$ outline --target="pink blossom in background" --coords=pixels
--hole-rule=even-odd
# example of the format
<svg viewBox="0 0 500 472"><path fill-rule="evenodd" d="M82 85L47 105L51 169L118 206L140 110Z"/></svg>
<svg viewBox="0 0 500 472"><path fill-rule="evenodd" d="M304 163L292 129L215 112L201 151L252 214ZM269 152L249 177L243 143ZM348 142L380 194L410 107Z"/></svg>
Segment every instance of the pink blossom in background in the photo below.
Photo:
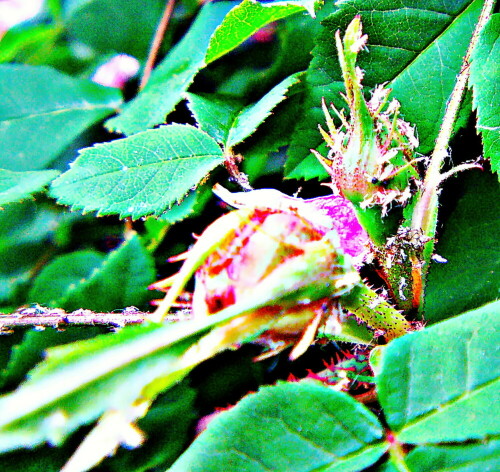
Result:
<svg viewBox="0 0 500 472"><path fill-rule="evenodd" d="M11 28L16 25L32 18L37 15L40 11L45 0L0 0L0 38Z"/></svg>
<svg viewBox="0 0 500 472"><path fill-rule="evenodd" d="M118 88L122 89L130 78L136 75L140 67L138 60L131 56L124 54L120 54L115 56L96 70L92 79L95 82L108 87Z"/></svg>

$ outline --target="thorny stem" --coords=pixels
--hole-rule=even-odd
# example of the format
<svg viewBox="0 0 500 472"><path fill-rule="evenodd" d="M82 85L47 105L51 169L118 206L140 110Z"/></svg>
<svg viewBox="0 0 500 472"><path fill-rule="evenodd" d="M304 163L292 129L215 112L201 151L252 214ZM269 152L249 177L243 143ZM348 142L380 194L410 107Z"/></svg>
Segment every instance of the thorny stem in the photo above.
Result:
<svg viewBox="0 0 500 472"><path fill-rule="evenodd" d="M386 339L390 340L405 335L411 328L410 324L402 314L375 292L364 285L361 284L354 287L348 294L344 295L340 298L341 305L346 309L355 315L373 329L384 331Z"/></svg>
<svg viewBox="0 0 500 472"><path fill-rule="evenodd" d="M438 192L442 179L441 170L444 160L447 156L447 149L451 136L456 118L470 73L470 58L479 38L479 34L490 18L495 0L486 0L484 4L477 24L472 36L468 49L464 58L461 70L447 106L443 121L430 161L426 174L423 187L423 192L416 206L412 220L412 229L420 230L429 237L434 237L436 222L435 216L438 203Z"/></svg>
<svg viewBox="0 0 500 472"><path fill-rule="evenodd" d="M171 16L175 5L175 0L168 0L165 7L161 20L156 30L143 73L139 87L139 90L142 90L148 82L162 42Z"/></svg>

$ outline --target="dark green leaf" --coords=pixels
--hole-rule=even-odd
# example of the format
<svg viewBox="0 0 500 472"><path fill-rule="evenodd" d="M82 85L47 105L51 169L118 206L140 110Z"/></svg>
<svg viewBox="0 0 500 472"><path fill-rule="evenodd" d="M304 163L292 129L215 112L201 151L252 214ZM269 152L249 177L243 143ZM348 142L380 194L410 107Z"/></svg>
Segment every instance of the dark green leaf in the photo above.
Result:
<svg viewBox="0 0 500 472"><path fill-rule="evenodd" d="M171 208L158 217L161 221L173 224L183 220L187 218L196 216L202 212L205 204L213 195L210 187L204 184L194 190L190 191L185 199L178 204L174 204Z"/></svg>
<svg viewBox="0 0 500 472"><path fill-rule="evenodd" d="M276 106L285 99L287 93L291 87L299 82L304 73L297 73L284 80L265 95L258 102L245 107L237 101L228 99L215 99L208 96L200 96L192 94L187 95L190 107L200 127L222 144L225 149L229 149L240 143L252 134L257 128L271 113Z"/></svg>
<svg viewBox="0 0 500 472"><path fill-rule="evenodd" d="M41 190L54 179L60 172L53 170L25 172L15 172L3 169L0 169L0 206L26 198L32 194Z"/></svg>
<svg viewBox="0 0 500 472"><path fill-rule="evenodd" d="M470 71L470 83L473 87L474 105L478 115L477 129L482 135L484 150L484 156L491 159L492 167L496 172L500 172L500 80L500 14L494 14L481 33L479 41L473 53Z"/></svg>
<svg viewBox="0 0 500 472"><path fill-rule="evenodd" d="M28 450L15 451L0 455L0 467L3 472L17 472L22 470L24 472L59 472L76 445L66 446L60 448L56 448L47 446Z"/></svg>
<svg viewBox="0 0 500 472"><path fill-rule="evenodd" d="M18 171L44 169L75 138L90 126L116 110L121 102L121 95L118 90L104 87L90 81L72 78L47 67L34 67L23 65L0 65L0 141L2 145L0 149L0 167L10 170Z"/></svg>
<svg viewBox="0 0 500 472"><path fill-rule="evenodd" d="M425 293L425 318L430 321L437 321L471 309L498 298L500 283L500 255L498 249L498 236L500 232L500 201L497 197L499 190L499 185L493 174L477 171L471 171L460 177L460 190L464 193L457 202L456 208L445 223L435 251L449 262L443 264L432 262ZM451 189L454 194L459 191Z"/></svg>
<svg viewBox="0 0 500 472"><path fill-rule="evenodd" d="M160 0L150 0L146 3L142 0L89 0L82 2L73 3L74 7L67 12L65 23L70 35L79 41L95 49L101 53L108 53L113 52L126 53L141 59L145 59L162 12L164 2Z"/></svg>
<svg viewBox="0 0 500 472"><path fill-rule="evenodd" d="M229 411L223 413L213 420L206 431L201 435L196 440L168 471L175 472L190 470L207 472L224 470L229 472L244 471L304 471L319 470L358 471L374 463L384 452L386 445L382 440L383 431L377 419L370 411L343 392L338 392L319 385L304 383L283 383L273 387L264 387L258 393L250 395Z"/></svg>
<svg viewBox="0 0 500 472"><path fill-rule="evenodd" d="M45 207L41 208L31 201L20 203L12 203L5 206L0 212L0 303L21 304L26 300L22 288L30 279L37 264L49 254L53 245L49 242L55 235L61 216L54 211Z"/></svg>
<svg viewBox="0 0 500 472"><path fill-rule="evenodd" d="M87 250L77 251L57 257L43 268L35 280L28 296L28 301L51 307L64 308L64 303L70 295L72 291L76 289L78 285L87 283L93 272L101 266L105 259L105 255L96 251ZM122 308L118 306L115 308Z"/></svg>
<svg viewBox="0 0 500 472"><path fill-rule="evenodd" d="M433 147L449 95L453 87L483 2L479 0L459 0L452 2L424 2L412 0L403 5L397 0L352 0L340 4L339 9L324 21L324 27L318 36L306 80L308 97L304 107L304 116L297 126L287 165L287 175L298 179L304 175L324 177L322 169L310 155L310 148L316 148L322 142L317 126L325 121L321 108L322 96L328 102L333 102L338 109L347 108L339 94L344 88L333 35L338 30L343 30L357 13L361 16L364 33L368 34L368 52L359 55L359 67L366 72L363 83L367 88L388 81L394 92L390 95L400 100L403 117L417 128L420 144L419 152L428 153ZM308 156L307 167L312 166L299 172L293 171Z"/></svg>
<svg viewBox="0 0 500 472"><path fill-rule="evenodd" d="M215 31L210 41L205 60L207 64L217 59L238 46L261 28L270 23L307 9L312 16L314 13L314 0L290 0L282 2L263 4L253 0L243 0L240 4L233 8L224 19L220 26Z"/></svg>
<svg viewBox="0 0 500 472"><path fill-rule="evenodd" d="M182 95L188 88L197 72L205 65L205 57L209 39L226 14L233 6L233 2L219 2L217 3L206 3L184 37L170 52L167 56L154 70L146 86L135 99L128 103L120 115L106 122L106 126L111 130L130 135L147 129L164 122L166 117L182 99Z"/></svg>
<svg viewBox="0 0 500 472"><path fill-rule="evenodd" d="M147 286L153 282L155 277L154 264L152 257L141 244L137 236L134 236L104 258L101 254L89 251L76 252L60 257L44 268L37 279L29 296L31 300L61 308L71 311L82 308L98 311L109 311L133 305L142 305L147 299L148 295Z"/></svg>
<svg viewBox="0 0 500 472"><path fill-rule="evenodd" d="M0 386L10 388L17 386L20 382L24 381L27 374L35 365L43 360L44 356L44 352L47 348L94 337L102 332L102 328L94 327L79 327L77 328L69 328L64 331L59 331L55 329L47 329L43 331L30 330L26 332L22 342L13 348L11 357L5 369L0 376Z"/></svg>
<svg viewBox="0 0 500 472"><path fill-rule="evenodd" d="M222 151L215 141L199 129L186 125L173 124L148 131L126 138L84 149L69 171L54 181L51 192L60 203L72 205L73 209L81 209L85 212L97 210L100 215L116 213L123 217L130 216L135 219L151 214L161 215L175 203L180 201L194 187L215 167L224 161Z"/></svg>
<svg viewBox="0 0 500 472"><path fill-rule="evenodd" d="M500 403L500 366L495 348L500 342L500 324L499 320L500 302L495 302L473 311L440 323L421 331L409 334L390 343L383 352L381 372L376 378L379 397L387 422L401 442L416 444L477 440L500 434L500 417L498 408L491 407Z"/></svg>

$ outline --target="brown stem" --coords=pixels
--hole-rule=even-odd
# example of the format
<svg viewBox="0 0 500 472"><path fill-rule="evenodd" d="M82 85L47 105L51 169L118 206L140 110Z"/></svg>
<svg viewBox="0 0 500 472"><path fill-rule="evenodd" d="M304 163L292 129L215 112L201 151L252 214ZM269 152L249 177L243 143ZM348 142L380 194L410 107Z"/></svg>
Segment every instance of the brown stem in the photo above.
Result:
<svg viewBox="0 0 500 472"><path fill-rule="evenodd" d="M126 309L120 312L112 313L97 313L90 310L81 309L68 313L61 309L50 309L38 306L35 308L26 308L10 314L0 314L0 332L6 332L13 328L34 326L41 327L50 327L59 328L66 327L70 325L86 325L88 326L99 325L115 327L122 327L126 325L137 324L143 323L148 317L150 313L138 311L132 307Z"/></svg>
<svg viewBox="0 0 500 472"><path fill-rule="evenodd" d="M225 159L224 164L227 170L230 175L240 186L244 191L248 191L253 190L249 182L248 176L239 170L238 164L242 159L242 155L237 155L233 153L232 149L227 149L225 153Z"/></svg>
<svg viewBox="0 0 500 472"><path fill-rule="evenodd" d="M142 90L148 82L162 42L171 16L175 5L175 0L168 0L165 6L164 12L156 30L155 34L148 56L139 87L139 90Z"/></svg>
<svg viewBox="0 0 500 472"><path fill-rule="evenodd" d="M369 391L358 395L354 395L353 397L359 402L364 404L368 404L376 402L378 400L378 396L376 391L377 390L373 389Z"/></svg>

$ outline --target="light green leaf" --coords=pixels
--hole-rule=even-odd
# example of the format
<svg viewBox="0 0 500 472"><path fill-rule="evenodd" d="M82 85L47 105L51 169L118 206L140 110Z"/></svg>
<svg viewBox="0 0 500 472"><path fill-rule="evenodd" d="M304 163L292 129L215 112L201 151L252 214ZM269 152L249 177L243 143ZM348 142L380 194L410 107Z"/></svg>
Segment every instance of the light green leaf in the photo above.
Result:
<svg viewBox="0 0 500 472"><path fill-rule="evenodd" d="M139 238L135 235L105 257L92 251L80 251L59 257L43 269L37 278L29 296L30 300L56 307L64 308L68 311L84 308L99 311L109 311L133 305L142 305L147 299L148 295L147 286L153 282L155 277L154 260L140 242Z"/></svg>
<svg viewBox="0 0 500 472"><path fill-rule="evenodd" d="M240 4L234 7L227 15L224 20L216 30L210 40L205 60L207 65L210 63L229 52L242 43L261 28L270 23L294 14L307 10L310 15L314 17L314 6L315 0L291 0L264 4L253 0L243 0Z"/></svg>
<svg viewBox="0 0 500 472"><path fill-rule="evenodd" d="M310 149L315 148L322 142L317 126L325 122L321 107L321 98L334 103L338 109L347 108L339 93L344 89L334 38L336 30L343 30L356 14L360 14L363 26L363 32L368 35L367 51L359 55L359 67L366 72L363 82L365 90L387 81L393 90L391 97L399 99L403 118L417 127L420 143L419 152L426 153L432 149L444 114L446 104L453 87L482 6L482 0L461 0L446 2L411 0L403 5L399 0L353 0L339 3L338 9L323 22L324 27L317 37L313 57L306 77L307 95L304 107L304 118L297 124L286 167L287 174L299 179L302 172L310 176L325 177L322 169L310 155ZM308 156L307 167L312 166L299 173L292 171Z"/></svg>
<svg viewBox="0 0 500 472"><path fill-rule="evenodd" d="M281 82L254 104L245 107L239 102L229 99L220 99L192 94L187 94L188 104L201 128L223 145L224 149L229 149L240 143L252 134L258 127L271 113L276 106L285 99L287 93L293 85L298 84L304 73L296 73Z"/></svg>
<svg viewBox="0 0 500 472"><path fill-rule="evenodd" d="M161 63L154 70L146 86L135 99L128 103L121 114L107 121L106 126L111 130L130 135L147 129L164 122L167 115L172 111L182 98L182 93L186 91L197 73L205 64L205 56L209 40L216 27L220 24L227 12L235 5L231 2L220 2L216 3L206 3L201 10L189 30Z"/></svg>
<svg viewBox="0 0 500 472"><path fill-rule="evenodd" d="M413 472L448 472L452 470L454 472L476 472L493 471L498 469L500 464L500 439L493 439L488 441L483 441L479 443L431 446L419 446L412 450L405 458L405 462L409 470ZM383 469L383 472L398 472L395 467L389 466Z"/></svg>
<svg viewBox="0 0 500 472"><path fill-rule="evenodd" d="M2 145L0 149L0 167L10 170L19 171L43 169L78 136L90 126L116 110L121 102L121 94L118 90L104 87L87 80L77 79L67 76L47 67L35 67L24 65L0 65L0 141Z"/></svg>
<svg viewBox="0 0 500 472"><path fill-rule="evenodd" d="M473 53L470 71L470 83L473 89L473 103L478 115L477 129L482 135L484 151L484 156L491 159L492 169L498 173L500 169L500 83L500 14L494 14L490 19L480 35L479 41Z"/></svg>
<svg viewBox="0 0 500 472"><path fill-rule="evenodd" d="M53 170L42 171L22 172L15 172L4 169L0 169L0 205L17 201L28 197L32 194L41 190L54 179L58 176L60 172Z"/></svg>
<svg viewBox="0 0 500 472"><path fill-rule="evenodd" d="M500 365L495 347L500 343L500 302L495 302L473 311L440 323L419 332L415 332L393 341L382 352L382 371L376 378L378 395L388 424L401 442L416 444L478 440L500 434L500 411L496 406L500 401Z"/></svg>
<svg viewBox="0 0 500 472"><path fill-rule="evenodd" d="M63 31L62 27L51 24L40 24L20 29L11 29L1 38L0 59L0 63L13 62L22 62L18 59L23 58L25 63L32 63L28 60L35 56L40 55L46 55L46 50L54 47L54 44Z"/></svg>
<svg viewBox="0 0 500 472"><path fill-rule="evenodd" d="M499 298L500 276L500 256L498 248L498 236L500 232L500 199L496 197L499 193L499 184L493 174L475 170L460 175L458 183L450 182L450 190L445 187L443 197L447 192L457 199L456 207L444 224L435 249L436 253L445 258L448 262L443 264L431 262L425 294L425 318L429 321L434 322L474 308Z"/></svg>
<svg viewBox="0 0 500 472"><path fill-rule="evenodd" d="M161 215L176 202L178 202L214 168L223 161L222 151L215 141L199 129L186 125L173 124L153 130L146 131L130 137L84 149L69 171L65 173L53 182L51 192L58 202L71 205L75 209L81 209L85 212L97 210L99 215L116 213L123 217L130 216L134 219L151 214Z"/></svg>
<svg viewBox="0 0 500 472"><path fill-rule="evenodd" d="M382 440L383 430L376 417L369 410L346 394L319 385L306 383L282 383L276 386L261 388L259 392L246 397L230 410L219 415L174 464L168 472L192 471L213 472L223 470L228 472L251 471L300 471L323 470L348 472L361 470L377 461L387 447Z"/></svg>

